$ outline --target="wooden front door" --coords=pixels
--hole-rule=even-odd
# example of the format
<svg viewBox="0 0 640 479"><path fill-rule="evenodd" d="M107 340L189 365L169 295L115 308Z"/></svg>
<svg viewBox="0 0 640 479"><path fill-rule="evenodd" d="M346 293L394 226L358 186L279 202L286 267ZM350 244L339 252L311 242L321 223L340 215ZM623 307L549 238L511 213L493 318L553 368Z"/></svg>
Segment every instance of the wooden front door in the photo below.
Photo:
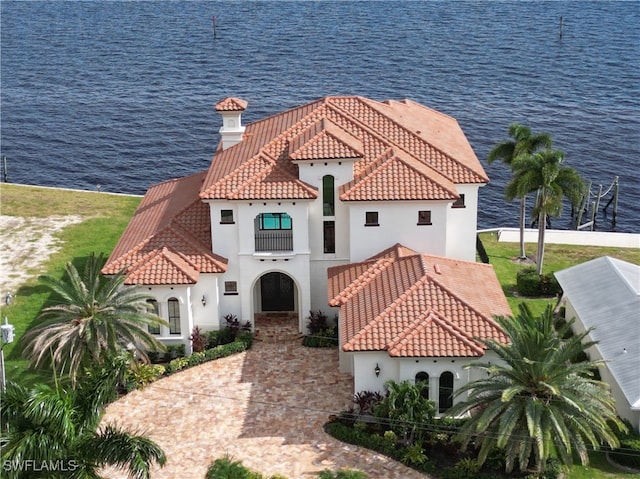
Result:
<svg viewBox="0 0 640 479"><path fill-rule="evenodd" d="M294 300L294 282L290 277L283 273L273 272L265 275L261 277L261 305L262 311L295 311Z"/></svg>

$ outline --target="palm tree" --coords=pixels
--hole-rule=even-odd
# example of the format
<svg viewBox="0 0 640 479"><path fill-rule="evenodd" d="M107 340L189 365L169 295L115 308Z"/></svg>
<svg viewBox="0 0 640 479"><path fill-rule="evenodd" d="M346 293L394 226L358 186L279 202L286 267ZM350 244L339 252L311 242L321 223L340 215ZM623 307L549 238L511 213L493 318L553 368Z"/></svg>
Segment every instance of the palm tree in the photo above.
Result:
<svg viewBox="0 0 640 479"><path fill-rule="evenodd" d="M82 277L70 262L66 266L68 281L45 276L40 278L62 301L58 304L45 308L38 318L43 321L27 331L22 339L23 354L36 368L49 363L54 369L68 374L73 384L84 368L92 364L102 362L106 354L113 354L123 348L135 349L145 359L147 350L164 350L164 346L147 331L148 326L156 327L167 323L149 310L148 300L150 296L140 292L134 287L124 285L125 275L120 273L108 278L101 275L100 270L104 262L104 257L92 254L87 261Z"/></svg>
<svg viewBox="0 0 640 479"><path fill-rule="evenodd" d="M75 389L63 390L56 381L55 389L42 383L29 390L15 383L9 383L0 405L1 424L9 426L2 431L0 452L3 463L3 477L10 479L28 479L45 476L54 479L100 479L99 470L107 466L111 466L128 471L129 476L138 479L148 478L150 468L154 462L163 467L166 461L165 454L157 444L143 435L133 434L111 424L99 426L106 402L113 399L115 380L124 362L118 367L97 369L82 378Z"/></svg>
<svg viewBox="0 0 640 479"><path fill-rule="evenodd" d="M550 148L552 144L552 138L546 133L532 135L530 128L521 124L516 123L509 125L509 136L513 138L513 141L505 141L498 144L488 153L488 163L492 164L495 160L500 159L506 164L511 166L514 160L519 156L532 154L537 151L544 148ZM519 224L520 232L520 259L526 259L524 243L525 214L526 204L526 194L520 197L520 220Z"/></svg>
<svg viewBox="0 0 640 479"><path fill-rule="evenodd" d="M500 317L495 319L510 338L510 343L504 344L491 340L481 341L500 358L498 363L477 363L469 366L483 370L487 373L484 378L467 384L456 392L457 396L469 392L467 400L457 404L448 413L453 416L471 413L471 417L465 422L460 432L460 437L465 447L472 441L479 449L478 461L482 464L493 447L504 449L507 473L511 471L517 461L521 471L533 465L541 473L548 458L558 458L563 464L570 465L575 453L584 465L588 463L587 447L599 448L602 441L612 447L619 446L612 425L623 431L625 427L616 414L614 401L605 383L592 379L593 372L602 361L571 362L594 343L586 339L591 330L563 339L574 321L569 322L555 330L551 304L540 317L534 316L526 304L521 303L517 317Z"/></svg>
<svg viewBox="0 0 640 479"><path fill-rule="evenodd" d="M560 150L545 150L531 155L522 155L513 160L511 165L513 173L512 179L505 189L505 197L509 200L537 191L537 196L532 215L537 216L538 228L537 273L541 275L543 264L546 226L548 216L560 216L563 197L568 198L574 206L580 202L585 190L585 183L577 172L573 168L561 166L565 155Z"/></svg>

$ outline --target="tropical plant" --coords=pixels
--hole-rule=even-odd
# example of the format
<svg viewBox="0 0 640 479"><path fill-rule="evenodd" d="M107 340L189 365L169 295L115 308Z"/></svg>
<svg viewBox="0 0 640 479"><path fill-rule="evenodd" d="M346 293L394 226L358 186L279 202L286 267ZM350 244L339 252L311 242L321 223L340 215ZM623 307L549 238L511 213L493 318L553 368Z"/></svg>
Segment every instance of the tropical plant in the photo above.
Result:
<svg viewBox="0 0 640 479"><path fill-rule="evenodd" d="M135 349L142 358L147 359L146 350L164 350L164 346L147 331L148 326L166 325L165 321L149 311L148 295L140 292L134 287L124 285L125 277L122 272L109 278L101 275L100 270L104 262L104 256L91 254L81 275L73 264L67 262L66 269L67 277L63 280L43 275L40 280L54 293L53 299L61 301L44 309L38 318L41 322L30 328L22 338L23 354L33 366L51 365L55 370L68 375L73 383L85 367L104 361L105 355L113 354L122 349Z"/></svg>
<svg viewBox="0 0 640 479"><path fill-rule="evenodd" d="M0 405L0 417L7 428L2 430L0 441L3 466L3 477L26 479L42 477L43 469L49 479L100 479L99 470L107 466L111 466L127 471L128 475L137 479L149 478L149 469L155 462L162 467L166 461L164 453L158 445L143 435L133 434L112 424L100 425L105 404L114 398L116 382L122 368L118 367L110 369L100 366L83 375L74 389L64 390L56 380L55 388L42 384L27 389L13 382L8 383Z"/></svg>
<svg viewBox="0 0 640 479"><path fill-rule="evenodd" d="M580 202L585 190L585 183L577 172L573 168L562 166L564 155L560 150L547 150L530 155L521 155L514 159L511 164L513 175L511 180L505 189L505 196L507 200L520 198L529 193L537 191L537 195L533 211L533 215L538 218L537 273L542 275L546 225L548 216L559 216L562 210L562 201L564 197L568 198L574 206Z"/></svg>
<svg viewBox="0 0 640 479"><path fill-rule="evenodd" d="M533 135L529 127L516 123L510 125L508 131L509 135L513 140L499 143L488 153L488 163L490 164L499 159L510 166L517 157L524 155L529 155L544 148L550 148L552 144L552 138L546 133ZM526 211L526 193L520 196L520 219L519 223L520 233L520 259L526 259L524 243L524 232Z"/></svg>
<svg viewBox="0 0 640 479"><path fill-rule="evenodd" d="M192 352L200 352L204 351L207 347L207 339L200 327L196 325L193 329L189 339L191 340L192 348Z"/></svg>
<svg viewBox="0 0 640 479"><path fill-rule="evenodd" d="M455 396L470 393L466 400L455 405L448 413L454 417L471 412L470 417L463 425L458 436L465 448L471 441L479 448L478 461L482 465L494 446L505 451L505 471L511 472L517 462L521 471L534 466L538 473L542 473L549 458L557 458L562 464L571 465L574 455L578 456L583 464L588 464L588 448L599 448L602 442L616 448L618 441L613 427L624 430L625 426L616 415L614 401L606 384L593 379L593 370L602 363L598 361L572 362L572 357L594 345L587 337L591 330L563 339L572 321L554 330L554 318L551 304L540 317L534 317L526 303L521 303L517 317L499 317L495 319L511 340L505 345L494 340L482 340L486 347L496 353L500 361L491 363L473 363L469 367L484 369L483 378L469 383L458 390Z"/></svg>
<svg viewBox="0 0 640 479"><path fill-rule="evenodd" d="M382 418L388 419L392 430L402 437L403 441L407 444L412 444L421 438L424 426L432 421L435 415L435 409L434 402L424 398L421 392L422 386L408 381L397 382L390 380L385 383L388 395L375 407L375 415Z"/></svg>

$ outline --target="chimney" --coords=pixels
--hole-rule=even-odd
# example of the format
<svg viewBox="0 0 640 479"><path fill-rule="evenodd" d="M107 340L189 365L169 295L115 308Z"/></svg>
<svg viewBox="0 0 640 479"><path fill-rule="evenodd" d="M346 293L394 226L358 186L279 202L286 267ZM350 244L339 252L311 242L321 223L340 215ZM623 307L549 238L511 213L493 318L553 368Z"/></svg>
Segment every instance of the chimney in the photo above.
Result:
<svg viewBox="0 0 640 479"><path fill-rule="evenodd" d="M215 108L221 115L223 119L223 124L219 131L221 135L222 150L224 150L241 142L243 134L245 130L241 123L241 118L242 112L246 109L248 102L242 99L229 97L221 101L216 104Z"/></svg>

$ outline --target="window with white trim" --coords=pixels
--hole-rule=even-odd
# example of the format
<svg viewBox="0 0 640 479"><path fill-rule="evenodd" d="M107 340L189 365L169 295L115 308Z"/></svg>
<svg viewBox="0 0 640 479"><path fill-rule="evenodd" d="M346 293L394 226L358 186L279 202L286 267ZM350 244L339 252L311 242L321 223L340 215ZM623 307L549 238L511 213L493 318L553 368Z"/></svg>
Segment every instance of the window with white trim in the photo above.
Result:
<svg viewBox="0 0 640 479"><path fill-rule="evenodd" d="M174 298L170 298L168 301L168 320L169 324L170 334L174 334L178 335L181 334L180 313L180 304L178 299Z"/></svg>

